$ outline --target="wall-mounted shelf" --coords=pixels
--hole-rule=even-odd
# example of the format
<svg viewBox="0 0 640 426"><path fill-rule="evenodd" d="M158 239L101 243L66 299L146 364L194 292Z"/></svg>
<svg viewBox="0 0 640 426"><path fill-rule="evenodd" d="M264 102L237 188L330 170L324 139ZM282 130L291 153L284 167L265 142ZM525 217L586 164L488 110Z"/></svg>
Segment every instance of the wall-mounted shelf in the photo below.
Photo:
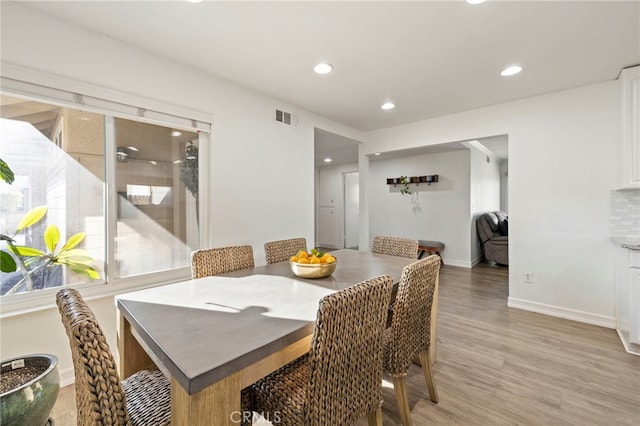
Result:
<svg viewBox="0 0 640 426"><path fill-rule="evenodd" d="M387 178L386 181L388 185L407 184L415 184L426 183L429 185L432 183L438 183L438 175L427 175L425 176L420 176L406 177L407 180L404 183L401 177L393 178Z"/></svg>

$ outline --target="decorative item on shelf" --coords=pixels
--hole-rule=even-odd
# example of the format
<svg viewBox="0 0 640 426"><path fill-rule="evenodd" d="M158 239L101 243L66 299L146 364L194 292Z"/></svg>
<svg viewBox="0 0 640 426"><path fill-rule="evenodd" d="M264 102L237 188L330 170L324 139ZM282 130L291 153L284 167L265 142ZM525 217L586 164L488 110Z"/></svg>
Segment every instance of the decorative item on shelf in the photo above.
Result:
<svg viewBox="0 0 640 426"><path fill-rule="evenodd" d="M401 176L398 178L387 178L386 181L388 185L394 185L394 187L398 184L404 185L403 186L400 191L401 194L412 194L413 192L409 187L409 183L415 184L417 186L421 183L426 183L430 185L438 182L438 175L427 175L425 176L412 176L414 177Z"/></svg>
<svg viewBox="0 0 640 426"><path fill-rule="evenodd" d="M438 181L438 175L429 175L425 176L419 176L421 184L422 183L426 183L429 185L432 183L437 183Z"/></svg>
<svg viewBox="0 0 640 426"><path fill-rule="evenodd" d="M401 188L400 193L404 195L405 194L412 194L412 192L409 188L409 183L410 181L408 177L406 176L401 176L400 178L400 182L403 186L403 188Z"/></svg>

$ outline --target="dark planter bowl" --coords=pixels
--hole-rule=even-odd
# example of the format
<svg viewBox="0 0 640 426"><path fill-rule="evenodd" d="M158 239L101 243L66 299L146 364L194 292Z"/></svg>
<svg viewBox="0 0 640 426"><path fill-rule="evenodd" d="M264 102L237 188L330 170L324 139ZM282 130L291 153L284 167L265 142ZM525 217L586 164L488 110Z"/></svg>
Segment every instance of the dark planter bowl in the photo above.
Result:
<svg viewBox="0 0 640 426"><path fill-rule="evenodd" d="M24 368L35 367L44 370L38 376L15 388L0 395L0 425L13 426L43 426L47 423L49 415L56 401L59 391L59 385L58 360L56 356L47 354L35 354L2 361L2 375L19 369L12 369L12 362L24 360Z"/></svg>

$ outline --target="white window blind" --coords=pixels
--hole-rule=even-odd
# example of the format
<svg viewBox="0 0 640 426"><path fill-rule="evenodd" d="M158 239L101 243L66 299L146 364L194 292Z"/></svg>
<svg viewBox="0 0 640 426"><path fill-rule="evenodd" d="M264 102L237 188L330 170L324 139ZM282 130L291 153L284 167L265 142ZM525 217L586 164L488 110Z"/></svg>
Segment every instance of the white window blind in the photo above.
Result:
<svg viewBox="0 0 640 426"><path fill-rule="evenodd" d="M38 100L46 100L60 105L93 112L160 125L191 131L211 133L211 124L206 122L153 110L81 94L30 83L6 77L1 77L1 88L17 95L21 95L29 98L34 97Z"/></svg>

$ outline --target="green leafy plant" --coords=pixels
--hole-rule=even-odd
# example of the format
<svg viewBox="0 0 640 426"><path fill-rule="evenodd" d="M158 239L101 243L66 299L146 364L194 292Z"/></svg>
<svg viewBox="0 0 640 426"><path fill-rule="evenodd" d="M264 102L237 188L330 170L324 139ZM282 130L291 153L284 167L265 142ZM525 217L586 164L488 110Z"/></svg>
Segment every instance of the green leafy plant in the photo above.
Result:
<svg viewBox="0 0 640 426"><path fill-rule="evenodd" d="M75 273L91 279L100 279L100 274L92 265L94 260L85 250L76 248L85 239L86 233L80 232L70 237L64 244L60 245L60 232L57 226L52 224L48 225L44 233L45 251L32 247L15 245L15 236L40 222L45 216L48 210L46 206L40 206L29 211L21 220L12 236L0 234L0 239L6 242L8 251L0 250L1 272L14 272L20 269L25 278L5 294L11 294L26 284L28 289L32 289L31 278L41 270L52 265L65 265ZM9 252L13 253L13 257Z"/></svg>
<svg viewBox="0 0 640 426"><path fill-rule="evenodd" d="M196 219L199 223L199 196L198 173L198 157L199 151L197 146L191 141L189 141L185 148L185 152L183 156L182 165L180 172L180 179L190 193L194 196L196 203Z"/></svg>
<svg viewBox="0 0 640 426"><path fill-rule="evenodd" d="M14 174L8 165L4 160L0 159L0 178L9 184L12 184L14 180Z"/></svg>
<svg viewBox="0 0 640 426"><path fill-rule="evenodd" d="M312 248L311 250L311 254L317 257L322 257L325 253L320 251L316 248Z"/></svg>
<svg viewBox="0 0 640 426"><path fill-rule="evenodd" d="M94 259L84 250L76 248L85 238L86 233L82 232L72 236L63 244L59 248L60 238L60 231L54 224L48 225L44 233L44 241L47 252L33 247L15 245L15 236L40 222L46 216L48 209L45 205L33 209L26 213L17 226L13 235L0 234L0 240L5 242L8 250L0 250L0 271L7 273L16 272L19 268L24 277L5 294L10 294L15 292L26 285L28 290L33 290L32 278L42 270L53 265L65 265L75 273L85 276L91 279L100 279L100 274L92 265ZM11 185L14 179L14 174L6 162L0 159L0 178Z"/></svg>
<svg viewBox="0 0 640 426"><path fill-rule="evenodd" d="M183 156L181 172L180 173L180 180L196 199L198 199L198 194L199 190L198 185L198 147L192 142L190 140L185 148L185 152Z"/></svg>
<svg viewBox="0 0 640 426"><path fill-rule="evenodd" d="M406 176L400 176L400 184L404 185L403 186L400 190L401 194L412 194L412 192L409 187L409 182L410 184L409 178Z"/></svg>

